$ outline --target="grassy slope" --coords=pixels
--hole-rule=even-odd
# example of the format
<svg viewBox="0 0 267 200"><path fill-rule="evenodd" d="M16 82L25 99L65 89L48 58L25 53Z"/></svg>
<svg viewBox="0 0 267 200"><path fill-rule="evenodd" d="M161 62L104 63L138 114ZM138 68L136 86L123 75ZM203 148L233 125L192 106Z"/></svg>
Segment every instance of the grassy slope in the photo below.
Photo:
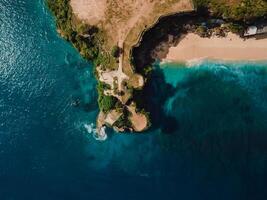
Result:
<svg viewBox="0 0 267 200"><path fill-rule="evenodd" d="M240 20L244 21L251 20L255 18L261 17L267 14L267 1L265 0L193 0L196 7L199 8L207 8L216 16L222 16L222 17L238 21Z"/></svg>

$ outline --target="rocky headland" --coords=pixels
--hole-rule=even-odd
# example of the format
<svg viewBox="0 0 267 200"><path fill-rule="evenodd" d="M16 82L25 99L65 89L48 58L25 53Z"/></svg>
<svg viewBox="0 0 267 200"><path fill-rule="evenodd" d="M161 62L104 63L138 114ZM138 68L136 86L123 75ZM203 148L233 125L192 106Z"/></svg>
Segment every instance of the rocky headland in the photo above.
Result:
<svg viewBox="0 0 267 200"><path fill-rule="evenodd" d="M152 64L157 60L161 60L167 57L171 47L178 45L187 34L195 34L202 38L221 37L226 37L229 32L235 33L238 37L242 35L246 27L259 19L264 20L265 13L267 13L267 5L264 4L259 8L260 12L253 10L254 16L250 9L255 9L248 4L244 4L247 10L235 16L235 9L239 10L244 7L238 7L239 0L233 4L233 1L224 0L221 5L221 10L217 10L218 5L212 0L205 4L199 0L107 0L47 0L48 6L55 15L58 31L61 36L73 44L83 57L93 62L95 75L98 82L97 88L98 92L98 104L100 110L97 121L97 126L99 130L104 126L109 126L120 132L130 131L137 132L141 132L149 128L151 124L150 112L154 109L148 106L146 86L149 81L154 70ZM242 0L247 3L250 0ZM229 10L233 12L225 12Z"/></svg>

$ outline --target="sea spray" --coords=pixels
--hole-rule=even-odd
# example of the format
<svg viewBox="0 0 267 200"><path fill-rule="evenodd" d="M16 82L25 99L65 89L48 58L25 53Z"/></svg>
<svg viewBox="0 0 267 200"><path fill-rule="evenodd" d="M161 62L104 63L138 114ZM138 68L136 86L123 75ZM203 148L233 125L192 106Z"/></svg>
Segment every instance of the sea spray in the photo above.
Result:
<svg viewBox="0 0 267 200"><path fill-rule="evenodd" d="M99 130L95 127L94 123L90 123L92 124L85 124L84 126L88 133L93 135L94 138L98 141L105 141L107 139L106 128L105 126L101 127Z"/></svg>

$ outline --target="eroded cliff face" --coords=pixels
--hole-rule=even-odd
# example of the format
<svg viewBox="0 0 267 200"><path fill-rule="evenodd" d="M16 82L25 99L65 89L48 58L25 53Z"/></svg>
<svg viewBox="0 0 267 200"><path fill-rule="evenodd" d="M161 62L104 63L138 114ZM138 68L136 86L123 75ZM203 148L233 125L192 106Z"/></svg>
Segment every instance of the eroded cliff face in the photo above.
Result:
<svg viewBox="0 0 267 200"><path fill-rule="evenodd" d="M109 125L119 131L130 130L141 132L150 126L150 122L148 114L145 110L140 110L136 103L136 99L133 91L137 89L142 89L145 83L145 78L141 75L136 73L135 66L132 66L131 59L131 51L134 46L138 44L144 32L151 27L158 21L160 17L186 11L193 11L193 5L191 0L97 0L70 0L70 5L75 18L82 23L97 27L101 30L103 39L100 49L101 54L105 56L105 61L110 59L110 62L100 63L96 66L96 70L100 87L105 84L105 88L101 90L101 103L109 103L107 97L110 99L110 96L115 97L119 102L118 106L105 112L101 111L97 120L99 129L104 125ZM111 53L115 46L119 49L117 58L115 60Z"/></svg>

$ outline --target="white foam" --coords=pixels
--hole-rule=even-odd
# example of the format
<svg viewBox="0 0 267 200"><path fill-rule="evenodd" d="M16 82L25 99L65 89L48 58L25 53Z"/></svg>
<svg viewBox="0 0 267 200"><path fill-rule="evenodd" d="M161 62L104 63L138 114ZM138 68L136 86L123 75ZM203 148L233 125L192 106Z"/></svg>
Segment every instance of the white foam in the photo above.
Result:
<svg viewBox="0 0 267 200"><path fill-rule="evenodd" d="M97 129L93 123L89 124L85 124L84 126L88 133L93 135L94 139L96 139L98 141L105 141L107 139L106 128L105 126L101 127L98 131Z"/></svg>
<svg viewBox="0 0 267 200"><path fill-rule="evenodd" d="M92 132L93 134L93 128L94 124L92 122L90 125L86 124L83 126L86 128L87 132L91 134Z"/></svg>
<svg viewBox="0 0 267 200"><path fill-rule="evenodd" d="M186 66L189 67L196 67L202 64L207 60L207 57L204 57L200 58L193 59L186 61Z"/></svg>
<svg viewBox="0 0 267 200"><path fill-rule="evenodd" d="M104 126L100 128L99 132L96 131L97 138L96 136L95 138L96 140L105 141L107 139L107 135L105 129L106 131L106 127Z"/></svg>
<svg viewBox="0 0 267 200"><path fill-rule="evenodd" d="M165 58L161 60L160 64L164 64L173 63L174 61L169 59L165 59Z"/></svg>

